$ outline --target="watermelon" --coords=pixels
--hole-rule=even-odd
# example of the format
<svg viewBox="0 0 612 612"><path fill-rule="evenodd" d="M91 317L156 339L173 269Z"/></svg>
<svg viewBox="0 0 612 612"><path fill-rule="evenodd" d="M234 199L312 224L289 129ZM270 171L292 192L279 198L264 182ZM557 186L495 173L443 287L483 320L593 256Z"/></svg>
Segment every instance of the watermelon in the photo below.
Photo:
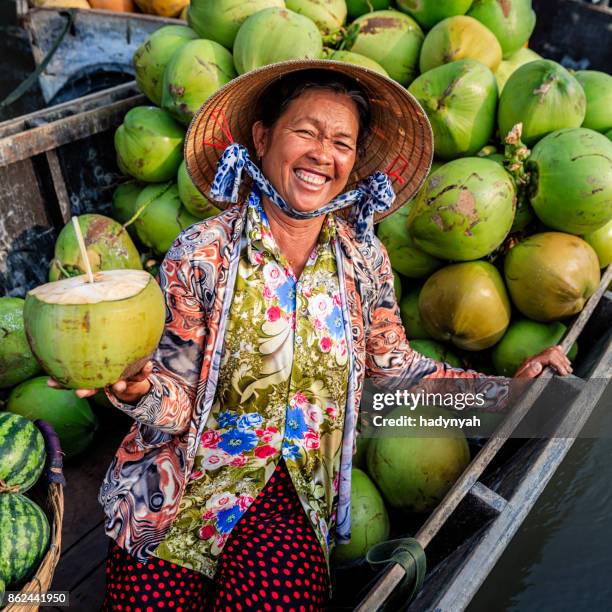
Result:
<svg viewBox="0 0 612 612"><path fill-rule="evenodd" d="M53 427L59 438L62 450L66 458L70 459L85 450L92 440L97 427L97 420L86 399L77 397L72 390L53 389L47 385L48 377L44 376L31 379L22 383L13 389L9 396L7 407L10 412L21 415L33 421L43 419Z"/></svg>
<svg viewBox="0 0 612 612"><path fill-rule="evenodd" d="M31 488L38 479L43 470L46 458L44 438L36 426L30 421L22 416L13 414L9 412L0 412L0 480L5 487L18 487L18 492L24 492Z"/></svg>
<svg viewBox="0 0 612 612"><path fill-rule="evenodd" d="M42 509L35 503L26 497L18 493L5 493L0 495L0 532L2 536L0 540L0 574L9 588L16 589L35 572L43 557L48 547L50 538L50 528L48 520Z"/></svg>

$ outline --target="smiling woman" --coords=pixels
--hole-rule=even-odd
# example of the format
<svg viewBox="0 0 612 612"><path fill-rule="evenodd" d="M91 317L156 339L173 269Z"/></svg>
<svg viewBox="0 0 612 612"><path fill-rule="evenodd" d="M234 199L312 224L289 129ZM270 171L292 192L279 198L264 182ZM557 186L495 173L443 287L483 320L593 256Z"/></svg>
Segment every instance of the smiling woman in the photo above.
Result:
<svg viewBox="0 0 612 612"><path fill-rule="evenodd" d="M166 327L153 361L136 376L107 387L109 400L136 420L107 473L99 498L105 508L107 533L116 543L109 554L106 610L121 609L121 588L136 581L134 610L149 605L137 595L152 587L145 576L156 570L158 608L172 603L173 592L160 588L174 582L191 585L181 595L185 609L323 609L328 598L330 554L335 544L350 540L351 472L359 405L366 375L382 386L429 378L469 378L488 401L503 401L506 388L478 374L424 357L409 346L401 323L388 254L373 233L373 224L391 213L418 190L429 170L433 151L431 131L424 112L405 88L377 73L339 62L312 60L271 65L236 78L207 101L191 123L185 145L186 167L196 187L225 211L185 230L168 252L160 270L160 283L166 297ZM549 362L562 372L569 366L562 353L552 349L521 369L523 376L534 376ZM147 565L142 576L129 573Z"/></svg>
<svg viewBox="0 0 612 612"><path fill-rule="evenodd" d="M254 123L252 133L256 154L264 174L275 187L279 195L297 211L312 212L330 202L345 189L359 152L363 153L363 147L369 129L370 113L368 104L364 96L351 81L324 71L314 72L308 77L293 75L274 84L259 99L259 121ZM320 232L324 216L319 216L308 220L292 221L264 200L264 208L280 248L288 260L295 274L299 277Z"/></svg>

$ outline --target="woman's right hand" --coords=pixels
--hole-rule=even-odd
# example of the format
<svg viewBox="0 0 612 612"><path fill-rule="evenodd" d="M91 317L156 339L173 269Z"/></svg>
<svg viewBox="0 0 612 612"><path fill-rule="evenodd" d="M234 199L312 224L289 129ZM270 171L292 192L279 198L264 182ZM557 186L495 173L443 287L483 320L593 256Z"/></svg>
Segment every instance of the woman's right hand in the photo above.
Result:
<svg viewBox="0 0 612 612"><path fill-rule="evenodd" d="M130 404L137 404L141 398L145 396L151 389L151 384L148 378L152 372L153 364L149 360L138 373L129 378L120 380L113 384L107 387L119 401ZM91 397L97 393L100 389L78 389L74 391L78 397L83 398ZM59 389L63 388L58 382L50 377L47 382L48 386Z"/></svg>

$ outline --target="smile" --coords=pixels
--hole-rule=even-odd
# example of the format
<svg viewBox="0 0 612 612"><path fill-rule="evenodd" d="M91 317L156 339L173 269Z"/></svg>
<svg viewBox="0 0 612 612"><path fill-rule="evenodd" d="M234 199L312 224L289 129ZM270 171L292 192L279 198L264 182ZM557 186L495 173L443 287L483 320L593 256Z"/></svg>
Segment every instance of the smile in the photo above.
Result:
<svg viewBox="0 0 612 612"><path fill-rule="evenodd" d="M323 185L329 180L326 176L301 169L295 169L294 173L298 179L310 185L319 186Z"/></svg>

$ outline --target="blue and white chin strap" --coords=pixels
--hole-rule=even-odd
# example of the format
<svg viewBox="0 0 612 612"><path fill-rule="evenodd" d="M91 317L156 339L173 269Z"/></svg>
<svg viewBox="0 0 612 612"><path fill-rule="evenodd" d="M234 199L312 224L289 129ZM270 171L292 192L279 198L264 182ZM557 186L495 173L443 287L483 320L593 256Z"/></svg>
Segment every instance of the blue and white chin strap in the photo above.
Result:
<svg viewBox="0 0 612 612"><path fill-rule="evenodd" d="M395 194L388 176L379 170L358 183L356 189L340 195L324 206L314 211L306 212L298 211L285 202L261 171L251 160L247 148L234 142L228 146L219 160L210 192L212 200L236 203L238 200L240 187L243 179L243 169L247 172L263 195L289 216L296 219L309 219L350 206L353 207L349 221L354 225L357 239L361 241L370 241L373 234L373 217L376 212L383 212L389 209L395 200Z"/></svg>

